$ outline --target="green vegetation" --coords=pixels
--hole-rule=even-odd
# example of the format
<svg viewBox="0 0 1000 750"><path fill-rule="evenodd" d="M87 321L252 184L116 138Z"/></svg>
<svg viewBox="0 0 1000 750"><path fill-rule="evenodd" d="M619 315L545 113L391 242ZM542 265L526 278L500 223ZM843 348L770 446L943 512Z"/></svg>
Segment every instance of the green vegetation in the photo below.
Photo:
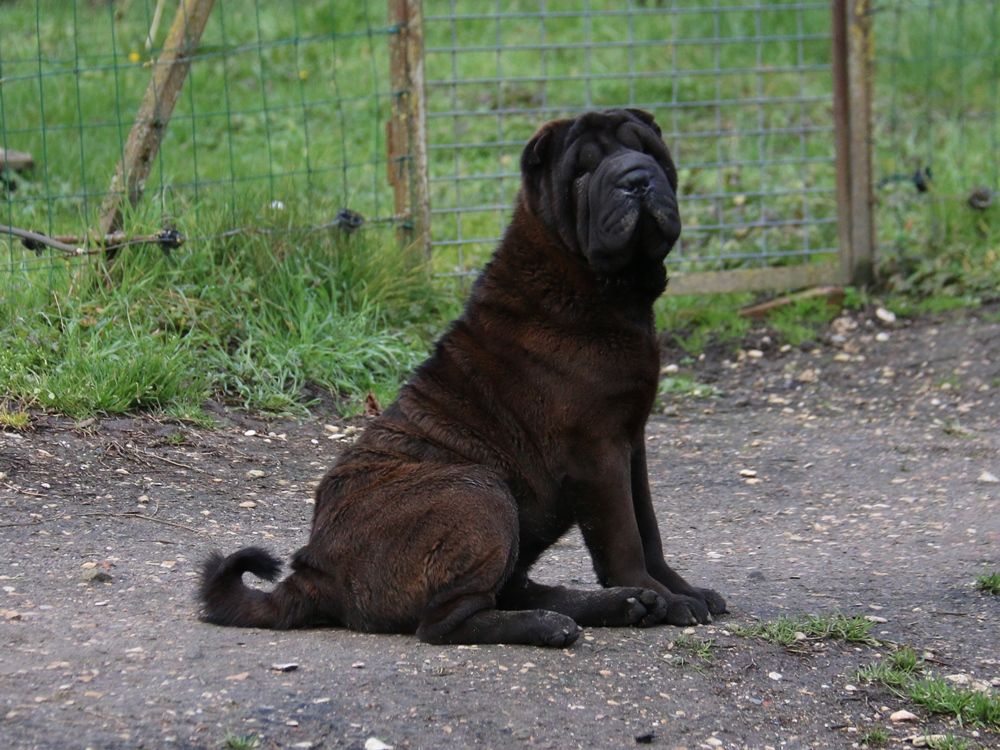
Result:
<svg viewBox="0 0 1000 750"><path fill-rule="evenodd" d="M898 651L891 653L881 660L863 668L858 673L858 679L868 682L879 683L895 689L900 689L910 682L915 674L921 670L921 661L915 652L908 648L903 648Z"/></svg>
<svg viewBox="0 0 1000 750"><path fill-rule="evenodd" d="M924 663L913 650L904 648L887 656L882 660L859 670L858 678L864 681L882 685L933 714L951 716L960 723L981 726L994 730L1000 729L1000 696L990 692L977 691L959 686L941 678L926 675Z"/></svg>
<svg viewBox="0 0 1000 750"><path fill-rule="evenodd" d="M665 296L658 300L655 307L657 328L662 331L685 352L692 355L699 354L711 344L725 348L735 348L749 331L751 326L748 320L738 315L739 308L753 301L753 295L745 294L682 296Z"/></svg>
<svg viewBox="0 0 1000 750"><path fill-rule="evenodd" d="M261 746L261 740L257 735L251 734L227 734L222 744L226 750L254 750Z"/></svg>
<svg viewBox="0 0 1000 750"><path fill-rule="evenodd" d="M809 615L797 617L781 617L773 621L755 623L749 626L733 628L737 635L757 638L793 649L800 644L817 640L839 640L867 645L877 645L881 642L869 634L875 623L859 616L849 617L839 613L828 615Z"/></svg>
<svg viewBox="0 0 1000 750"><path fill-rule="evenodd" d="M937 735L926 736L927 747L931 750L973 750L977 746L964 739L951 734L937 736Z"/></svg>
<svg viewBox="0 0 1000 750"><path fill-rule="evenodd" d="M340 395L345 412L357 408L369 391L384 403L392 397L401 379L427 351L428 321L438 319L428 272L421 264L402 264L394 247L359 238L313 237L302 243L294 232L266 237L242 236L191 252L165 256L156 250L135 250L121 255L110 272L102 265L60 269L52 273L46 286L0 286L0 328L21 332L0 353L0 376L9 396L24 405L53 409L73 416L144 409L167 412L178 417L195 417L205 399L213 395L245 408L274 412L296 411L309 401L312 386Z"/></svg>
<svg viewBox="0 0 1000 750"><path fill-rule="evenodd" d="M704 639L681 635L668 644L668 649L676 651L682 651L703 662L711 662L714 658L714 651L715 643L714 639Z"/></svg>
<svg viewBox="0 0 1000 750"><path fill-rule="evenodd" d="M880 748L884 747L888 744L890 737L889 733L882 727L875 727L859 737L859 742L862 747Z"/></svg>
<svg viewBox="0 0 1000 750"><path fill-rule="evenodd" d="M394 32L377 3L256 3L249 13L218 3L138 207L125 216L129 236L175 227L188 241L171 255L136 246L122 250L110 272L97 262L64 259L0 241L0 426L23 430L29 408L51 409L81 418L95 413L149 410L182 419L205 419L199 408L209 398L264 411L300 411L321 391L330 391L348 412L371 390L384 404L456 307L453 293L429 282L429 270L404 258L389 227L396 209L386 175L385 123L391 106L388 42ZM594 0L589 8L607 12L599 25L572 13L556 13L541 24L526 5L509 19L463 19L462 46L520 43L521 49L503 55L503 83L481 84L499 73L495 52L463 52L457 85L429 87L429 107L469 113L427 121L432 144L479 144L461 150L431 149L434 175L513 174L516 152L546 111L653 101L679 162L683 217L685 269L708 270L746 265L741 255L836 246L830 146L828 8L714 11L626 16L611 0ZM1000 286L998 201L978 211L966 199L980 183L996 191L995 117L996 26L977 22L961 3L939 3L915 13L892 1L877 17L876 176L909 175L933 154L933 178L923 194L905 179L884 181L877 187L879 239L891 308L904 316L981 304ZM32 152L38 165L30 174L2 174L0 223L78 237L92 227L158 50L144 48L153 3L37 3L15 0L3 4L3 43L0 49L0 147ZM665 298L657 304L657 322L688 355L738 346L755 324L737 315L753 294ZM462 181L462 204L479 203L484 210L434 216L435 238L494 237L505 220L517 179ZM822 302L806 301L775 312L764 323L781 343L800 345L816 339L834 312ZM449 22L427 22L427 78L452 79L452 55L432 50L452 43ZM468 270L484 261L492 240L467 248L439 247L432 271ZM330 223L342 207L360 212L368 222L360 237L347 237ZM713 389L682 376L666 379L660 394L712 395ZM434 208L454 206L460 186L441 178L431 185ZM671 40L755 38L763 30L766 41L671 46ZM802 98L792 106L710 104L749 99ZM531 48L545 43L596 44L590 51ZM827 219L807 226L770 221L777 217ZM678 76L658 76L671 49ZM428 16L449 12L445 3L428 2ZM633 76L584 74L625 69ZM803 63L808 71L782 72Z"/></svg>
<svg viewBox="0 0 1000 750"><path fill-rule="evenodd" d="M687 375L663 375L660 380L658 388L658 398L661 400L667 397L682 397L707 398L719 395L718 389L709 384L700 383Z"/></svg>
<svg viewBox="0 0 1000 750"><path fill-rule="evenodd" d="M30 418L29 414L21 410L12 411L0 405L0 429L16 430L22 430L27 429L30 424Z"/></svg>
<svg viewBox="0 0 1000 750"><path fill-rule="evenodd" d="M989 573L985 573L978 577L975 584L977 589L986 593L994 595L1000 595L1000 572L994 571Z"/></svg>

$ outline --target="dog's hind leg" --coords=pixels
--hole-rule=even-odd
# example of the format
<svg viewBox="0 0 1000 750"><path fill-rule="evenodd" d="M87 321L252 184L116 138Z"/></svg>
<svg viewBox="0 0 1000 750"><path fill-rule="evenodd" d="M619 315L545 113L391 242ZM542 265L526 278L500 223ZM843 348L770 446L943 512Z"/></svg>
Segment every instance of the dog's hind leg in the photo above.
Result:
<svg viewBox="0 0 1000 750"><path fill-rule="evenodd" d="M490 644L497 643L530 645L554 647L567 647L577 640L582 628L571 618L555 612L539 609L519 611L503 611L494 608L492 595L467 595L441 606L429 608L417 631L417 636L425 642L437 644Z"/></svg>
<svg viewBox="0 0 1000 750"><path fill-rule="evenodd" d="M516 517L506 503L496 504L496 497L466 495L466 503L483 502L485 506L494 505L493 512L478 514L476 526L466 530L454 529L447 542L436 549L432 593L423 610L416 633L422 641L438 644L477 644L500 643L560 647L570 646L577 638L581 629L572 617L535 607L517 612L497 610L497 592L503 588L515 565L518 551Z"/></svg>
<svg viewBox="0 0 1000 750"><path fill-rule="evenodd" d="M666 613L667 605L663 598L653 590L636 587L615 587L592 590L586 590L544 585L515 574L498 596L498 606L505 610L520 610L535 608L553 611L570 617L579 624L585 626L607 627L635 625L641 627L646 627L662 622Z"/></svg>

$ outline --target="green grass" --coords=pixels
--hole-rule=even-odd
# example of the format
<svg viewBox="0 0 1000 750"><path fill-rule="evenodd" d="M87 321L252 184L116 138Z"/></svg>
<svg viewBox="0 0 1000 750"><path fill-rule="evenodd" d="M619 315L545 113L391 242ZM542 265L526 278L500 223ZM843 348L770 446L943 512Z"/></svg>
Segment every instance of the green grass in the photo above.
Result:
<svg viewBox="0 0 1000 750"><path fill-rule="evenodd" d="M678 651L682 651L703 662L711 662L714 658L714 653L715 643L714 639L703 639L681 635L668 645L669 649Z"/></svg>
<svg viewBox="0 0 1000 750"><path fill-rule="evenodd" d="M795 617L781 617L775 620L735 628L734 632L738 635L757 638L793 649L803 642L819 640L837 640L866 645L877 645L881 642L869 634L875 623L859 616L849 617L839 613L827 615L810 615Z"/></svg>
<svg viewBox="0 0 1000 750"><path fill-rule="evenodd" d="M977 746L964 739L951 734L937 736L927 736L927 747L931 750L974 750Z"/></svg>
<svg viewBox="0 0 1000 750"><path fill-rule="evenodd" d="M60 269L52 274L48 287L0 285L0 329L20 331L0 353L0 368L7 394L21 405L51 409L79 418L93 413L149 410L196 417L204 399L214 396L241 407L270 412L299 412L310 399L310 388L325 389L340 398L344 412L356 410L370 391L384 404L391 399L402 377L424 356L432 326L440 315L428 271L421 263L401 263L395 247L361 238L311 237L300 243L295 233L268 237L242 237L168 257L148 249L121 254L109 275L101 264Z"/></svg>
<svg viewBox="0 0 1000 750"><path fill-rule="evenodd" d="M883 659L859 670L858 679L868 682L879 683L895 689L904 688L922 668L920 659L912 649L904 648L898 651L891 653Z"/></svg>
<svg viewBox="0 0 1000 750"><path fill-rule="evenodd" d="M701 383L686 375L666 375L661 377L658 388L658 396L661 400L667 397L694 398L708 398L720 395L719 390L710 384Z"/></svg>
<svg viewBox="0 0 1000 750"><path fill-rule="evenodd" d="M879 748L887 746L890 738L889 733L883 728L879 727L875 727L860 736L858 740L862 747L866 747Z"/></svg>
<svg viewBox="0 0 1000 750"><path fill-rule="evenodd" d="M978 577L975 584L977 589L991 595L1000 595L1000 572L995 571L983 574Z"/></svg>
<svg viewBox="0 0 1000 750"><path fill-rule="evenodd" d="M227 750L253 750L261 746L261 739L257 735L251 734L227 734L223 742L223 747Z"/></svg>
<svg viewBox="0 0 1000 750"><path fill-rule="evenodd" d="M150 410L184 419L205 419L198 408L206 397L265 411L300 411L317 389L331 391L349 411L371 390L384 404L456 307L450 292L442 293L401 258L391 227L396 210L388 181L385 126L395 95L388 75L391 27L378 3L217 4L138 207L126 213L125 230L137 235L175 226L189 241L169 259L150 249L124 249L109 279L96 268L0 243L0 399L10 399L14 414L30 406L73 414ZM459 46L514 44L518 49L461 52L456 74L453 55L432 49L453 43L450 21L427 22L427 80L460 80L428 89L428 111L458 109L463 117L429 117L432 207L481 206L460 216L436 213L434 238L487 237L467 248L437 247L432 261L435 272L475 269L491 249L513 198L518 149L543 119L565 109L651 103L679 163L684 239L675 259L685 271L744 267L748 254L777 252L779 264L796 262L798 250L836 247L836 224L794 222L835 216L829 79L829 10L822 8L717 11L710 3L684 3L685 13L661 13L648 3L630 18L612 0L591 0L600 23L572 13L533 17L534 3L516 0L503 8L526 16L462 19L454 28ZM978 304L995 296L1000 283L1000 204L978 212L965 204L969 190L983 184L996 190L996 13L984 24L959 2L917 8L892 0L876 16L875 173L879 179L932 163L934 177L926 194L897 179L877 188L878 235L883 275L896 312L915 315ZM33 152L38 165L30 175L5 175L17 189L0 188L0 222L57 234L81 235L91 229L159 48L144 48L154 1L48 3L0 2L0 146ZM735 314L753 295L667 297L656 305L657 322L682 351L694 355L715 347L736 348L754 325ZM803 303L773 314L766 324L784 344L813 341L832 313L821 303ZM362 242L343 243L330 233L294 229L326 224L345 206L368 219ZM821 98L792 105L705 104L785 97ZM704 387L679 377L661 387L666 393L699 393ZM451 12L444 0L428 1L427 17ZM264 228L273 233L222 236L238 227ZM539 41L594 48L531 49ZM768 41L737 42L762 33ZM724 44L687 43L719 37ZM788 73L800 62L815 69Z"/></svg>
<svg viewBox="0 0 1000 750"><path fill-rule="evenodd" d="M926 674L924 662L910 649L904 648L887 656L882 660L859 670L858 676L860 680L884 686L932 714L948 716L963 724L981 726L991 730L1000 730L1000 696L992 692L980 692L958 686L940 678Z"/></svg>
<svg viewBox="0 0 1000 750"><path fill-rule="evenodd" d="M804 299L774 310L767 316L766 323L777 335L778 340L796 347L813 342L826 330L829 324L840 312L840 307L831 306L825 299Z"/></svg>
<svg viewBox="0 0 1000 750"><path fill-rule="evenodd" d="M684 296L666 296L657 301L655 308L657 327L664 332L667 338L688 354L693 355L699 354L711 345L735 349L750 330L751 325L748 320L738 315L739 308L753 301L752 294L740 294Z"/></svg>
<svg viewBox="0 0 1000 750"><path fill-rule="evenodd" d="M30 415L22 410L10 410L0 405L0 429L5 429L19 431L27 429L30 425Z"/></svg>

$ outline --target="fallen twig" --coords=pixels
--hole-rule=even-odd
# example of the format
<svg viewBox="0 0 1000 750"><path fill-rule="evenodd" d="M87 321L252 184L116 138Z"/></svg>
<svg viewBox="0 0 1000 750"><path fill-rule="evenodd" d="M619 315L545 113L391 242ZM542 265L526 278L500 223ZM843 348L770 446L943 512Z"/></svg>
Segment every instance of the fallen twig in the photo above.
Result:
<svg viewBox="0 0 1000 750"><path fill-rule="evenodd" d="M124 512L90 512L78 514L78 517L91 517L134 518L145 520L185 530L199 535L203 533L201 530L183 524L136 511L126 511Z"/></svg>
<svg viewBox="0 0 1000 750"><path fill-rule="evenodd" d="M47 497L47 495L30 490L25 489L17 486L10 483L4 482L4 486L13 491L26 495L34 497L43 498Z"/></svg>

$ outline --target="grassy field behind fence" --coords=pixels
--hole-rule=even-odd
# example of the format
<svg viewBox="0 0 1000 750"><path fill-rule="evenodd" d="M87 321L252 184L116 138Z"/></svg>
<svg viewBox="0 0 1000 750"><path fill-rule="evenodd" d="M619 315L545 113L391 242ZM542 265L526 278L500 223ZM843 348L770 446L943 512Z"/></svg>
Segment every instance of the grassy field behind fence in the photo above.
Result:
<svg viewBox="0 0 1000 750"><path fill-rule="evenodd" d="M337 392L354 409L369 389L388 399L400 378L425 353L430 337L455 308L453 296L398 252L391 229L392 196L387 184L384 127L393 93L387 86L389 24L379 3L219 1L139 208L125 219L128 232L144 233L175 225L189 242L169 257L154 248L124 250L109 275L100 264L31 253L16 243L0 243L0 403L13 410L37 405L77 416L142 408L195 416L207 396L254 409L296 410L321 388ZM875 167L880 245L888 283L917 300L996 294L1000 265L996 202L980 211L967 198L977 187L998 190L997 104L1000 55L999 0L878 2ZM38 164L30 175L6 174L0 192L0 222L60 234L81 234L92 225L149 74L145 37L155 2L8 2L0 4L0 146L32 152ZM762 209L745 183L787 186L792 214L833 216L830 163L731 169L723 164L805 149L805 155L830 154L830 107L818 102L786 110L731 107L722 112L665 109L658 114L681 164L684 191L714 197L684 206L689 247L739 263L744 249L794 247L808 230L813 248L833 247L834 224L698 233L699 225L753 221ZM715 98L756 94L827 97L829 74L684 77L685 96ZM552 106L611 105L617 97L662 99L661 81L551 83L544 94ZM683 15L685 37L754 33L761 22L772 35L791 31L792 15L764 12L726 15L724 28L713 14ZM536 83L461 88L462 106L485 110L541 97ZM805 118L817 128L814 138L692 136L721 125L758 131L762 115L771 129L785 118ZM716 311L733 302L672 300L661 307L661 321L689 327L701 320L726 330ZM466 236L495 231L516 180L473 185L499 207L462 219ZM633 67L643 69L643 51L617 48L584 60L567 53L550 58L553 76L622 64L601 55L634 55ZM468 172L512 172L511 153L488 147L461 153ZM773 44L766 52L772 61L829 61L823 46ZM686 69L752 64L693 47L677 60ZM327 226L341 207L362 213L372 228L352 237ZM432 147L490 118L431 122ZM438 272L482 261L484 247L462 258L454 248L435 251ZM545 21L548 40L579 37L581 19L554 17ZM504 71L513 77L538 78L537 60L513 53L504 58ZM501 36L513 40L538 37L537 19L509 21ZM536 125L533 116L492 136L519 143ZM435 216L436 238L457 234L457 218ZM463 67L463 77L495 69L495 55ZM930 166L930 190L920 193L911 177ZM448 75L443 62L430 57L429 74ZM450 188L444 179L433 186L439 205ZM495 39L496 29L483 25L483 39ZM231 229L248 227L257 233L226 235ZM516 2L508 10L535 8L535 3ZM638 27L637 39L656 30ZM713 5L685 0L675 6Z"/></svg>

